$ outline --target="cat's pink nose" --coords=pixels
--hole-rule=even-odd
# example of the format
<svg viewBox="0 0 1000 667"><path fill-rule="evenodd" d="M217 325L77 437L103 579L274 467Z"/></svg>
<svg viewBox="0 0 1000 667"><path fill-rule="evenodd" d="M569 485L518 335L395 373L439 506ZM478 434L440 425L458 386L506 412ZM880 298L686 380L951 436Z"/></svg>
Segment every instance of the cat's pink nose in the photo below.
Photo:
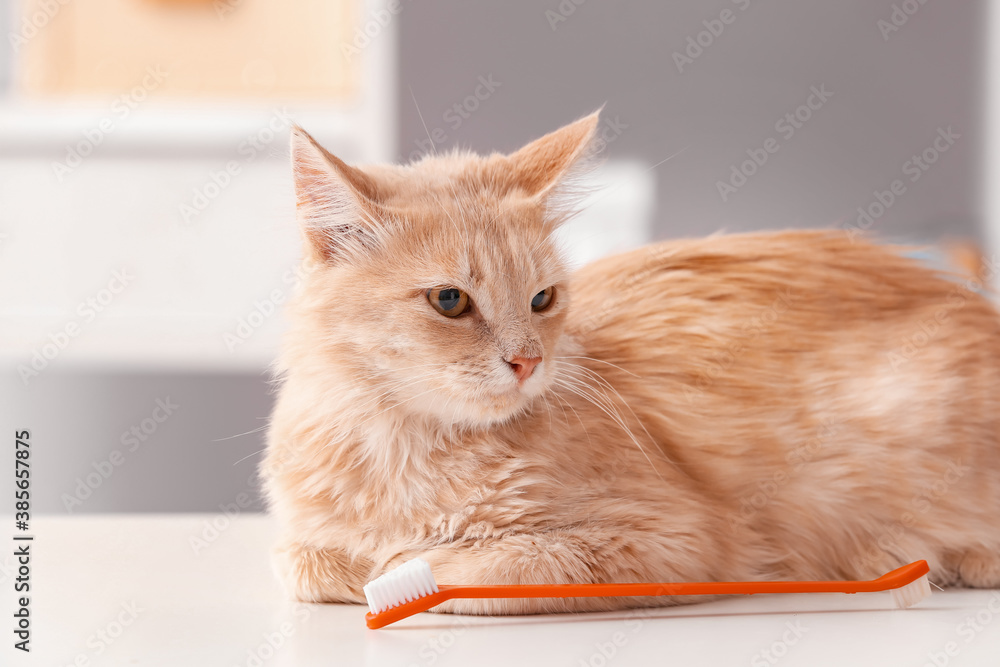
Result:
<svg viewBox="0 0 1000 667"><path fill-rule="evenodd" d="M507 361L518 380L519 384L523 384L532 374L536 366L541 363L542 357L524 358L526 357L515 357Z"/></svg>

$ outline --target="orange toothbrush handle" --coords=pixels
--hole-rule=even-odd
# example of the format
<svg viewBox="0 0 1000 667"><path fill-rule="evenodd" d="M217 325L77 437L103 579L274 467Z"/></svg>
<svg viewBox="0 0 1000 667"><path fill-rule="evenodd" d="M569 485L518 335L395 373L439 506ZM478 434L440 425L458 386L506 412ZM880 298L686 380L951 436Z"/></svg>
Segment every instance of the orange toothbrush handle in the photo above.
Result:
<svg viewBox="0 0 1000 667"><path fill-rule="evenodd" d="M689 595L713 595L783 593L811 593L828 592L851 593L885 591L903 587L929 572L927 561L919 560L892 571L875 580L863 581L803 581L638 583L531 585L440 586L437 592L376 614L368 613L366 617L367 626L372 629L380 628L407 617L429 609L449 599L462 598L542 598Z"/></svg>

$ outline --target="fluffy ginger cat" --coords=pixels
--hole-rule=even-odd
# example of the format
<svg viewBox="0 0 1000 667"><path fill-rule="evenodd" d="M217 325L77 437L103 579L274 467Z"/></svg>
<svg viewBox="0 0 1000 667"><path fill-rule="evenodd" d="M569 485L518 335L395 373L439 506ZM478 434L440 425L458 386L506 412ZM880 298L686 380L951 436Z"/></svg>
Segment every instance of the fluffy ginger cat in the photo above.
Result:
<svg viewBox="0 0 1000 667"><path fill-rule="evenodd" d="M262 473L271 511L283 528L274 566L290 594L301 601L364 602L362 585L411 558L427 559L439 583L461 584L873 578L914 559L927 559L934 583L1000 588L1000 316L977 292L979 281L943 278L896 250L827 230L736 235L654 244L568 273L551 233L572 212L572 178L591 155L598 119L596 112L505 156L451 152L404 166L349 167L296 127L292 139L292 162L307 275L289 309L292 322L279 368L282 381ZM452 600L439 611L498 614L596 610L672 603L672 598Z"/></svg>

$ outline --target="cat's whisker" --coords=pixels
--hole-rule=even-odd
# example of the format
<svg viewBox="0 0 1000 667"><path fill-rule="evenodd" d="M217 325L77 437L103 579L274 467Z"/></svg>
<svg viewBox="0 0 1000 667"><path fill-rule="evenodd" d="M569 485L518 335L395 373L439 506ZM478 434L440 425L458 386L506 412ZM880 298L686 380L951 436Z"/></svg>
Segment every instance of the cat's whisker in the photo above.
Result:
<svg viewBox="0 0 1000 667"><path fill-rule="evenodd" d="M383 410L371 416L357 424L357 429L365 425L374 419L384 414L390 410L395 409L410 402L427 394L439 390L436 388L431 388L404 400L395 403L387 407Z"/></svg>
<svg viewBox="0 0 1000 667"><path fill-rule="evenodd" d="M559 398L557 394L551 393L547 393L542 396L543 401L549 411L550 425L550 438L553 433L552 412L550 406L549 395ZM568 417L566 413L565 406L564 408L561 400L557 405L562 412L563 418L562 424L568 423Z"/></svg>
<svg viewBox="0 0 1000 667"><path fill-rule="evenodd" d="M590 200L587 205L593 206L619 190L627 184L624 182L620 182L616 185L603 188L601 193L595 198ZM684 146L648 168L642 173L646 174L685 152L689 146Z"/></svg>
<svg viewBox="0 0 1000 667"><path fill-rule="evenodd" d="M608 404L601 401L595 396L587 393L581 389L563 385L565 389L579 396L593 405L597 407L606 414L621 428L640 451L647 460L652 466L652 461L642 444L637 440L629 427L613 407Z"/></svg>
<svg viewBox="0 0 1000 667"><path fill-rule="evenodd" d="M584 400L590 403L599 409L612 419L612 421L622 429L637 448L642 454L656 474L662 478L642 444L637 440L625 422L613 407L598 400L596 396L588 394L582 389L562 382L558 383L568 391L575 394Z"/></svg>
<svg viewBox="0 0 1000 667"><path fill-rule="evenodd" d="M460 196L456 189L456 186L454 180L448 180L447 185L452 196L452 202L458 205L459 216L463 224L464 231L468 232L468 219L469 217L464 209L464 198Z"/></svg>
<svg viewBox="0 0 1000 667"><path fill-rule="evenodd" d="M361 406L357 408L360 414L366 414L383 405L392 401L391 397L401 389L412 384L412 382L406 382L400 381L373 397ZM375 414L372 418L379 415L392 408L394 406L390 404L387 408ZM395 404L401 404L407 402L409 399L402 401L396 401ZM432 388L422 393L435 390Z"/></svg>
<svg viewBox="0 0 1000 667"><path fill-rule="evenodd" d="M560 401L561 404L565 404L576 416L588 440L588 444L593 444L588 430L578 411L574 408L572 404L567 401L555 392L547 392Z"/></svg>
<svg viewBox="0 0 1000 667"><path fill-rule="evenodd" d="M604 387L611 390L619 400L626 408L645 433L654 449L664 461L679 469L675 462L657 446L656 441L646 428L642 421L624 398L611 383L597 372L579 365L560 361L556 361L557 369L565 372L574 371L584 372L586 378L594 379ZM624 425L624 420L616 409L615 413L621 421L622 426L643 452L648 461L649 456L635 438L630 429ZM577 376L574 380L596 392L597 388L588 386L585 379ZM602 390L603 397L611 404L611 399L607 392ZM564 380L575 376L564 376Z"/></svg>
<svg viewBox="0 0 1000 667"><path fill-rule="evenodd" d="M617 409L615 408L607 394L598 391L598 389L589 385L583 380L569 376L565 376L557 379L557 383L561 383L561 386L588 392L586 395L595 406L599 404L610 410L609 416L611 416L631 434L631 432L628 428Z"/></svg>
<svg viewBox="0 0 1000 667"><path fill-rule="evenodd" d="M653 471L662 480L662 476L656 468L645 449L632 432L624 420L612 405L604 404L597 400L596 396L588 395L582 388L595 389L577 380L577 384L572 383L571 378L557 377L555 381L558 385L575 394L597 407L622 428L646 459Z"/></svg>
<svg viewBox="0 0 1000 667"><path fill-rule="evenodd" d="M377 394L373 396L367 396L367 401L360 406L358 409L363 412L365 407L379 402L380 400L396 391L401 387L406 386L412 382L408 379L400 379L384 384L380 387L381 391Z"/></svg>
<svg viewBox="0 0 1000 667"><path fill-rule="evenodd" d="M455 406L452 411L450 420L448 425L449 427L449 437L454 439L455 431L455 427L457 423L458 416L461 405L455 401ZM451 402L451 396L447 397L448 402Z"/></svg>
<svg viewBox="0 0 1000 667"><path fill-rule="evenodd" d="M642 422L631 407L628 402L609 381L597 372L577 364L573 364L565 362L557 362L565 371L579 371L584 373L586 378L595 380L600 386L612 391L621 402L629 411L650 438L651 442L655 441L645 428Z"/></svg>
<svg viewBox="0 0 1000 667"><path fill-rule="evenodd" d="M655 449L660 452L664 460L676 466L675 462L664 452L656 446L656 441L649 432L642 421L631 407L628 402L608 380L595 371L579 365L569 364L565 362L556 362L564 365L564 368L569 368L578 369L585 372L587 375L592 377L612 391L626 408L642 429Z"/></svg>
<svg viewBox="0 0 1000 667"><path fill-rule="evenodd" d="M389 367L375 371L368 371L360 377L382 378L388 373L421 368L438 368L452 366L453 362L429 362L431 363L419 364L410 366L398 367Z"/></svg>
<svg viewBox="0 0 1000 667"><path fill-rule="evenodd" d="M260 432L268 428L267 424L245 432L221 438L211 440L211 442L221 442L232 439Z"/></svg>
<svg viewBox="0 0 1000 667"><path fill-rule="evenodd" d="M564 401L560 400L558 407L562 410L564 423L568 422L568 417L564 405ZM542 396L544 397L547 403L548 394ZM551 394L557 398L560 398L555 394Z"/></svg>
<svg viewBox="0 0 1000 667"><path fill-rule="evenodd" d="M416 111L430 143L431 150L432 154L436 154L436 145L431 136L431 134L419 108L412 86L408 86Z"/></svg>
<svg viewBox="0 0 1000 667"><path fill-rule="evenodd" d="M621 371L639 380L640 376L639 376L616 364L603 360L587 356L556 356L555 359L581 359L605 364Z"/></svg>
<svg viewBox="0 0 1000 667"><path fill-rule="evenodd" d="M547 232L538 235L534 242L532 246L532 251L528 254L530 255L541 252L544 245L549 242L551 234ZM558 280L550 282L558 282Z"/></svg>
<svg viewBox="0 0 1000 667"><path fill-rule="evenodd" d="M362 414L367 412L391 395L403 387L412 385L416 382L443 377L442 373L431 374L425 373L415 378L411 377L403 378L389 383L381 387L382 390L377 396L371 397L357 409Z"/></svg>
<svg viewBox="0 0 1000 667"><path fill-rule="evenodd" d="M232 464L234 466L235 466L244 461L252 457L265 451L267 448L265 445L265 447L255 451L248 455L243 457Z"/></svg>
<svg viewBox="0 0 1000 667"><path fill-rule="evenodd" d="M450 213L441 198L440 194L434 192L434 197L438 204L438 209L444 213L454 228L456 232L462 233L462 231L459 227L458 223ZM457 201L461 198L454 196L452 201Z"/></svg>
<svg viewBox="0 0 1000 667"><path fill-rule="evenodd" d="M547 409L549 426L550 427L549 432L550 438L553 434L553 420L552 416L551 407L548 401L543 398L543 403Z"/></svg>

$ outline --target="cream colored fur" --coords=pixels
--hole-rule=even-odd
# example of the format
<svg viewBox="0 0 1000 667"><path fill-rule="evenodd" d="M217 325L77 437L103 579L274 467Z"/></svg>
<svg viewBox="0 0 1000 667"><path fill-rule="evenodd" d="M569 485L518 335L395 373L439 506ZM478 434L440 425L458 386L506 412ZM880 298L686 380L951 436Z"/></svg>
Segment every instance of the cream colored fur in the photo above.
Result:
<svg viewBox="0 0 1000 667"><path fill-rule="evenodd" d="M293 137L293 163L306 250L306 279L289 311L292 324L280 365L282 384L262 471L272 512L284 529L276 553L276 570L292 596L300 600L363 602L363 584L416 555L430 561L437 581L448 584L871 578L914 559L928 559L936 584L1000 587L1000 316L971 284L938 276L897 251L832 232L755 234L663 243L602 260L570 276L550 235L567 213L566 184L588 154L598 117L595 113L506 156L453 153L406 166L348 167L297 129ZM453 600L443 610L491 614L615 608L670 603L671 599ZM471 296L474 312L450 320L432 309L424 293L434 286L459 287ZM542 363L521 387L505 360L517 355L542 357ZM533 314L531 296L555 284L556 305Z"/></svg>

